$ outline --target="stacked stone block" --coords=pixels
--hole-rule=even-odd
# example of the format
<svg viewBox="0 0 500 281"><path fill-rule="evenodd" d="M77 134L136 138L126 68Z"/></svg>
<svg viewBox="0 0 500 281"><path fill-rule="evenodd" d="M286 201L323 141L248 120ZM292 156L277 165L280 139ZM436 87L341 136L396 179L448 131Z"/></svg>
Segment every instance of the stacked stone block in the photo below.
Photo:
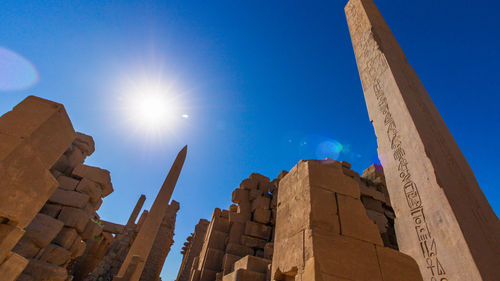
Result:
<svg viewBox="0 0 500 281"><path fill-rule="evenodd" d="M178 274L176 281L189 281L190 274L193 269L194 259L197 258L200 254L203 244L208 227L209 223L206 219L201 219L195 227L195 231L187 238L187 242L185 242L181 252L183 254L183 258Z"/></svg>
<svg viewBox="0 0 500 281"><path fill-rule="evenodd" d="M0 182L0 276L7 281L14 280L18 277L28 264L28 260L20 255L11 251L25 233L25 227L35 231L39 231L47 227L41 221L47 222L57 228L61 226L37 214L57 187L57 181L49 170L71 143L75 137L75 133L64 107L60 104L36 97L30 96L0 118ZM43 246L48 238L38 240L39 246ZM30 222L36 217L35 224L30 226Z"/></svg>
<svg viewBox="0 0 500 281"><path fill-rule="evenodd" d="M277 215L274 253L272 263L272 280L347 280L360 281L373 280L382 281L397 280L418 281L422 280L417 264L411 257L384 246L378 227L368 216L362 203L360 190L361 180L357 174L351 171L349 163L330 160L324 161L300 161L280 182Z"/></svg>
<svg viewBox="0 0 500 281"><path fill-rule="evenodd" d="M93 138L78 132L73 142L51 169L51 173L57 180L58 185L48 200L27 228L26 233L13 250L29 260L28 265L18 280L43 280L64 281L72 278L73 267L75 260L85 252L87 243L95 239L101 239L102 227L99 223L99 216L95 213L102 203L102 198L110 194L113 190L110 178L109 172L100 168L84 165L84 159L95 151Z"/></svg>

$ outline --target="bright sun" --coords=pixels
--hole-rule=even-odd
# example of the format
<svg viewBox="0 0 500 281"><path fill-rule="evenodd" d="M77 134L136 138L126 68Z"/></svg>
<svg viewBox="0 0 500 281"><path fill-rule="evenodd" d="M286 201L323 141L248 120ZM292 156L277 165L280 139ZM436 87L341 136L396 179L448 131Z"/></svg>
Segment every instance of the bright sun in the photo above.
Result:
<svg viewBox="0 0 500 281"><path fill-rule="evenodd" d="M167 131L173 131L180 121L189 117L183 110L181 99L181 95L172 88L174 87L169 87L157 81L152 81L145 79L144 81L130 85L125 94L124 99L126 109L127 123L135 125L138 132L149 136L153 135L157 136L163 134Z"/></svg>

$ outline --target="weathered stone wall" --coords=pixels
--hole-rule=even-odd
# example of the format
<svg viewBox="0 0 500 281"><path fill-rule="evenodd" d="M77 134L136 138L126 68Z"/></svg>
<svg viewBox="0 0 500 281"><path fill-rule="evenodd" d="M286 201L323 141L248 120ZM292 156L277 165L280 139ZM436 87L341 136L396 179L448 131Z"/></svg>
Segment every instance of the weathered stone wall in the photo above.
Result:
<svg viewBox="0 0 500 281"><path fill-rule="evenodd" d="M209 223L206 219L201 219L195 227L195 231L187 239L182 250L183 257L176 281L189 281L190 274L193 269L193 265L194 259L198 257L201 251L204 241L208 227Z"/></svg>
<svg viewBox="0 0 500 281"><path fill-rule="evenodd" d="M278 196L287 198L287 194L281 195L280 181L288 174L284 170L275 180L271 181L266 177L258 174L253 174L242 182L239 187L233 191L232 200L235 204L230 206L228 210L215 209L203 239L203 244L193 252L193 244L201 239L197 232L189 238L183 249L184 258L179 271L177 281L206 281L221 280L226 281L247 280L258 281L271 280L271 263L275 261L274 256L277 252L288 259L301 256L300 246L289 243L291 238L282 235L279 242L275 236L278 228L279 218L277 218ZM329 178L338 188L357 193L355 203L346 198L344 231L348 231L349 227L360 235L369 235L382 251L389 256L400 254L387 248L398 249L394 228L394 215L385 185L383 171L381 165L373 165L365 170L362 177L354 171L350 170L350 163L328 160L323 161L338 168L346 179L335 183L334 172L330 171L313 175L315 179ZM295 221L302 216L308 217L307 204L312 205L311 201L304 201L304 206L294 206L287 215L282 215L281 224L282 229L293 229ZM318 211L319 221L314 221L323 227L320 217L337 216L338 221L338 215L326 210L337 209L337 202L320 196L312 199ZM303 187L287 192L289 197L300 196L305 192ZM346 180L354 178L355 187ZM340 223L334 228L328 231L340 230ZM294 184L298 185L305 180L297 179ZM405 262L411 264L411 259L401 258ZM278 278L288 278L285 273ZM280 249L273 249L277 242ZM294 273L295 264L289 271ZM307 279L289 279L291 280L316 280ZM372 260L372 265L377 263L377 260ZM335 233L338 237L340 232Z"/></svg>
<svg viewBox="0 0 500 281"><path fill-rule="evenodd" d="M52 175L57 179L58 186L40 211L26 229L26 233L15 247L13 251L30 260L23 273L17 280L59 280L63 281L72 276L74 261L85 252L87 242L101 239L102 227L99 223L99 216L95 213L102 203L102 198L110 194L113 190L110 178L109 172L99 168L83 165L85 158L94 152L94 142L92 137L79 133L76 137L64 154L60 157L51 170Z"/></svg>
<svg viewBox="0 0 500 281"><path fill-rule="evenodd" d="M61 104L56 103L36 97L30 96L0 118L0 181L0 275L5 281L15 280L28 264L28 260L20 255L11 251L21 238L27 227L27 236L34 232L43 233L44 237L38 240L39 245L45 245L48 234L53 233L52 229L45 234L45 230L42 221L48 221L46 217L37 214L58 185L56 180L49 170L71 143L75 137L75 132L64 108ZM56 230L61 227L57 222L54 226ZM31 226L30 222L35 218L36 222Z"/></svg>
<svg viewBox="0 0 500 281"><path fill-rule="evenodd" d="M418 281L422 280L417 264L412 258L392 249L384 247L379 228L367 215L367 211L362 203L360 188L363 184L358 174L350 170L350 166L347 162L309 160L300 162L280 181L277 215L275 242L271 280L375 280L413 280Z"/></svg>

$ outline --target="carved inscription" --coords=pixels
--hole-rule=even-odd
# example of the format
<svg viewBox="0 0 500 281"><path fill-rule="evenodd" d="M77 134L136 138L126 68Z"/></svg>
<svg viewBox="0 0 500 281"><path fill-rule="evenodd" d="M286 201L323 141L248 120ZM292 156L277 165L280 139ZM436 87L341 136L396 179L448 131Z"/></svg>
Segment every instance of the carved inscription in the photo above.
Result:
<svg viewBox="0 0 500 281"><path fill-rule="evenodd" d="M444 267L438 257L438 248L436 239L432 236L427 223L424 210L424 205L421 199L417 185L412 179L409 162L404 149L404 144L390 110L384 90L384 80L379 79L389 67L384 55L380 50L369 23L366 15L362 9L360 1L351 1L346 8L346 13L350 30L359 71L364 91L366 92L372 89L375 95L377 102L377 109L383 115L384 128L386 128L386 135L389 140L392 156L397 162L397 172L399 175L401 189L405 196L415 230L422 256L425 259L426 267L430 274L430 281L449 281Z"/></svg>

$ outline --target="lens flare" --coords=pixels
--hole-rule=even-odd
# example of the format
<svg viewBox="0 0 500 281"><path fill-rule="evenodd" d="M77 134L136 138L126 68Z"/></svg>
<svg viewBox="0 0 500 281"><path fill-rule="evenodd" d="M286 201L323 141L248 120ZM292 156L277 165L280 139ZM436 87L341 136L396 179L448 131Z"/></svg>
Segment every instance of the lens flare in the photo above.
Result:
<svg viewBox="0 0 500 281"><path fill-rule="evenodd" d="M342 152L343 148L342 144L335 140L331 139L322 142L318 145L317 149L316 154L319 159L323 159L327 158L338 159L340 153Z"/></svg>
<svg viewBox="0 0 500 281"><path fill-rule="evenodd" d="M0 47L0 91L7 91L24 90L29 88L35 84L38 80L38 74L34 66L26 59L20 55L6 48Z"/></svg>

